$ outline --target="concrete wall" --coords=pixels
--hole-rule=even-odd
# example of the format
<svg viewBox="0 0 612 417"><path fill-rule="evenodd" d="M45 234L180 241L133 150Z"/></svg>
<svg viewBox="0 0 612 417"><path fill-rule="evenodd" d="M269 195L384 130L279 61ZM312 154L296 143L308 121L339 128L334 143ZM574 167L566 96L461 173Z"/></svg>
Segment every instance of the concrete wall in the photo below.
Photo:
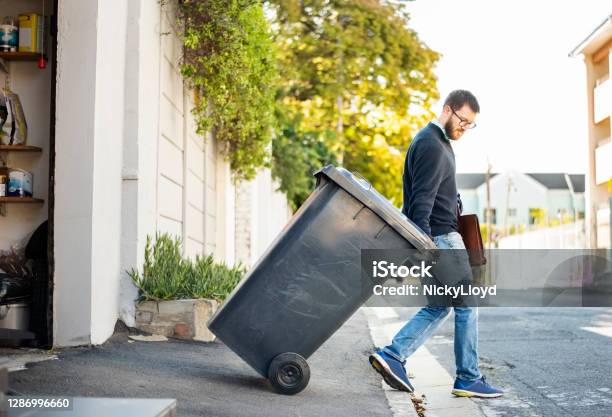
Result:
<svg viewBox="0 0 612 417"><path fill-rule="evenodd" d="M182 239L184 255L194 258L197 254L212 253L218 259L230 263L234 261L234 229L233 206L234 192L229 171L229 164L224 160L219 148L210 134L198 136L192 110L195 100L194 93L184 85L179 69L182 46L176 31L173 3L162 6L155 0L139 0L130 3L128 26L128 46L126 76L126 107L125 154L123 170L123 219L120 318L129 325L134 324L134 301L137 296L137 291L126 271L142 267L147 235L154 236L156 232L169 233Z"/></svg>
<svg viewBox="0 0 612 417"><path fill-rule="evenodd" d="M125 92L125 113L122 179L122 224L119 315L129 325L133 325L134 309L134 300L137 296L137 291L126 271L144 263L144 247L147 235L154 235L156 229L157 209L157 164L159 124L159 75L161 42L160 41L160 23L161 11L158 3L150 0L131 0L128 4Z"/></svg>
<svg viewBox="0 0 612 417"><path fill-rule="evenodd" d="M236 189L236 211L235 224L236 260L248 267L253 265L264 253L292 216L292 211L284 194L278 191L278 185L272 178L270 168L260 169L254 180L240 183Z"/></svg>
<svg viewBox="0 0 612 417"><path fill-rule="evenodd" d="M549 228L544 228L537 230L520 234L504 237L499 240L498 249L584 249L586 246L586 242L584 230L584 219L580 221Z"/></svg>
<svg viewBox="0 0 612 417"><path fill-rule="evenodd" d="M195 96L184 84L179 69L182 44L176 33L174 8L172 2L162 6L161 19L161 41L159 95L159 121L157 187L157 230L181 237L184 243L184 254L192 257L203 252L212 253L220 260L234 263L234 188L228 163L223 156L220 148L210 135L203 136L196 133L196 125L192 112Z"/></svg>
<svg viewBox="0 0 612 417"><path fill-rule="evenodd" d="M253 210L251 258L251 264L255 263L263 254L272 242L285 226L291 217L292 211L284 194L277 191L279 185L272 178L269 168L260 171L255 181L255 193L253 199Z"/></svg>
<svg viewBox="0 0 612 417"><path fill-rule="evenodd" d="M198 136L192 111L195 96L184 84L179 71L179 62L182 46L175 29L172 3L161 5L157 0L109 1L60 0L57 102L55 249L54 344L60 346L103 343L112 333L117 318L134 325L134 301L138 294L126 271L142 268L146 238L158 232L167 232L182 238L184 255L191 257L211 252L217 260L232 264L241 256L252 263L265 249L290 217L285 195L277 192L269 170L264 170L249 184L253 199L245 204L233 183L229 165L219 145L210 134ZM237 203L248 220L243 236L236 232L241 216Z"/></svg>
<svg viewBox="0 0 612 417"><path fill-rule="evenodd" d="M60 0L58 15L58 56L56 134L55 209L55 239L54 344L63 346L87 343L101 343L111 336L118 313L121 227L121 175L123 146L125 43L126 38L127 4L121 0L102 1Z"/></svg>
<svg viewBox="0 0 612 417"><path fill-rule="evenodd" d="M91 340L93 344L103 343L112 334L118 314L121 228L122 205L121 198L123 153L125 72L126 44L127 3L122 0L103 0L98 5L97 30L96 83L94 139L94 165L92 239L93 246L92 257L92 313Z"/></svg>

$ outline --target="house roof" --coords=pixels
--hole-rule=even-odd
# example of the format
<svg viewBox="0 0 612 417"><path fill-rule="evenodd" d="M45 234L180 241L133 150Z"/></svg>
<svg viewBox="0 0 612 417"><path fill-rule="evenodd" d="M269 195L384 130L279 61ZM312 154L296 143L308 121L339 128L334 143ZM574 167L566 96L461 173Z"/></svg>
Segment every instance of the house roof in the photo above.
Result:
<svg viewBox="0 0 612 417"><path fill-rule="evenodd" d="M485 173L461 173L456 175L457 189L475 189L483 183L485 182ZM492 177L497 174L491 174Z"/></svg>
<svg viewBox="0 0 612 417"><path fill-rule="evenodd" d="M574 57L582 53L589 54L594 52L601 48L607 40L609 40L612 35L612 13L602 22L583 40L569 53L569 57Z"/></svg>
<svg viewBox="0 0 612 417"><path fill-rule="evenodd" d="M568 189L568 185L565 178L565 174L561 173L525 173L530 177L541 184L548 189ZM466 190L469 189L475 189L485 182L485 173L460 173L456 175L457 188ZM580 193L584 192L585 186L585 178L584 174L569 174L570 180L576 193ZM499 174L494 173L490 175L492 178Z"/></svg>
<svg viewBox="0 0 612 417"><path fill-rule="evenodd" d="M568 185L564 173L526 173L531 177L549 189L568 189ZM570 180L575 192L580 193L584 192L585 188L585 174L569 174Z"/></svg>

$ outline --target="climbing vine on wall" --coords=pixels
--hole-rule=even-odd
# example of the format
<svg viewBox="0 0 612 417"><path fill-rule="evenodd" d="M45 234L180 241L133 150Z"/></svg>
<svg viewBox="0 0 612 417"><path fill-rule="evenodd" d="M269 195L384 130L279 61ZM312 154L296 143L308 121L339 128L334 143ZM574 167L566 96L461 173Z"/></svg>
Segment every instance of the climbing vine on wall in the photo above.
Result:
<svg viewBox="0 0 612 417"><path fill-rule="evenodd" d="M183 0L178 3L177 23L183 36L184 53L181 71L186 82L197 91L201 92L202 100L196 100L194 111L199 134L212 131L229 161L236 179L251 179L255 174L257 167L269 164L271 134L274 121L274 98L277 74L273 44L261 2L252 0Z"/></svg>

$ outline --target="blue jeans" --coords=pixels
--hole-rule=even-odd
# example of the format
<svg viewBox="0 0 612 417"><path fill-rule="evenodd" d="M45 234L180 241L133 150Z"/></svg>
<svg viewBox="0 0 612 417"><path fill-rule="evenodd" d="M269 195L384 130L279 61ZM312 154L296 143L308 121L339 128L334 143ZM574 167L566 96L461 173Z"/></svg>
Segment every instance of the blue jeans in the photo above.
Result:
<svg viewBox="0 0 612 417"><path fill-rule="evenodd" d="M455 317L455 327L454 348L457 378L468 381L472 381L482 378L478 366L478 307L454 307ZM404 360L417 350L436 330L440 326L450 313L450 307L437 307L429 306L423 308L413 316L395 336L391 345L384 347L383 351L401 361ZM439 249L465 249L461 235L456 232L434 237L434 242Z"/></svg>

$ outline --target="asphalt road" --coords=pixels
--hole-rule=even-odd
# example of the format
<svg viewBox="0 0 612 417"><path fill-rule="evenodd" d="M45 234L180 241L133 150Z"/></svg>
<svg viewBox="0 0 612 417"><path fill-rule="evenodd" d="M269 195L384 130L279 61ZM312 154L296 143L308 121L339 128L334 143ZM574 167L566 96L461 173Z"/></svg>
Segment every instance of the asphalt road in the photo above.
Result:
<svg viewBox="0 0 612 417"><path fill-rule="evenodd" d="M13 389L30 394L156 398L178 398L179 415L186 416L347 416L390 417L391 413L377 378L363 359L372 347L364 317L359 313L344 326L309 360L313 374L309 387L302 393L292 398L271 393L268 383L220 343L202 344L174 341L158 343L128 342L121 337L100 347L68 349L59 352L60 359L29 365L28 370L11 373L10 382ZM566 417L570 416L612 417L612 308L480 308L480 367L489 380L507 391L501 399L476 400L484 414L489 417ZM454 375L453 334L453 315L425 345L448 371ZM397 309L397 313L407 320L415 309Z"/></svg>
<svg viewBox="0 0 612 417"><path fill-rule="evenodd" d="M612 308L480 308L479 342L480 366L488 380L506 390L507 394L500 399L476 400L484 414L491 417L530 417L534 416L567 417L612 417ZM448 319L426 345L452 376L455 372L453 349L453 330L454 316L450 314ZM403 319L408 318L416 309L397 309Z"/></svg>
<svg viewBox="0 0 612 417"><path fill-rule="evenodd" d="M178 415L182 417L204 416L209 417L289 417L314 417L323 416L346 417L392 417L379 376L371 370L366 358L373 347L365 317L362 312L356 312L309 360L312 377L307 388L296 396L284 396L272 392L269 383L220 342L208 343L197 343L174 340L163 342L128 342L126 335L119 334L103 345L91 348L60 349L58 359L28 365L28 369L11 373L9 378L10 388L27 395L43 394L68 396L142 398L177 398Z"/></svg>

